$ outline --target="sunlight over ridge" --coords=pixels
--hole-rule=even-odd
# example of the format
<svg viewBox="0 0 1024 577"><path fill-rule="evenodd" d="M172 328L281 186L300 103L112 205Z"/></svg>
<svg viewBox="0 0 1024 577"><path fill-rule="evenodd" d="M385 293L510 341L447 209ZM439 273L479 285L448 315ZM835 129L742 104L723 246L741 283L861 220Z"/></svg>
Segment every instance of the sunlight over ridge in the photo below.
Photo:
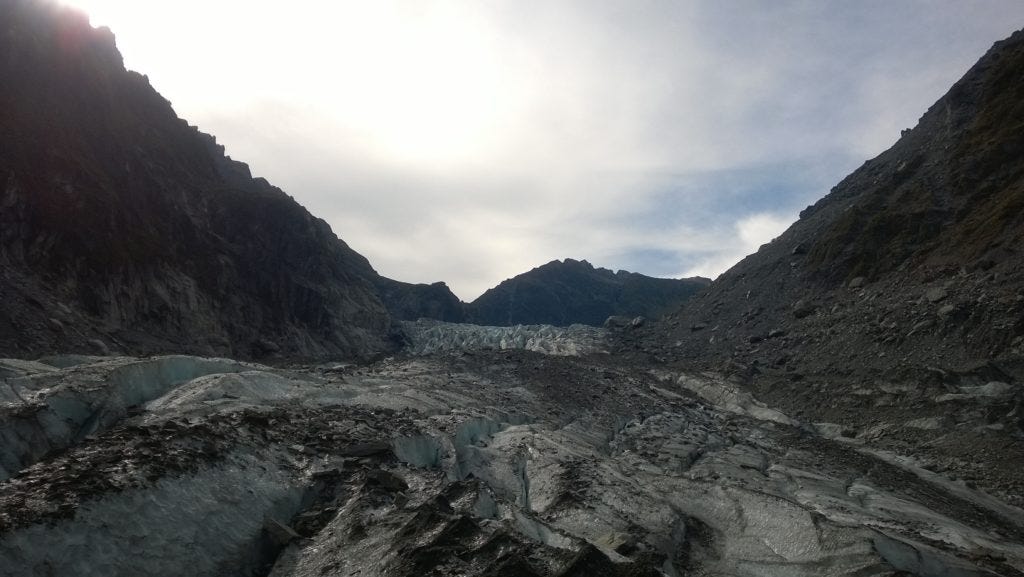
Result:
<svg viewBox="0 0 1024 577"><path fill-rule="evenodd" d="M924 10L925 0L909 0L885 10L859 4L788 1L768 4L654 1L650 3L429 0L322 1L61 0L89 13L93 24L111 27L127 68L144 74L180 117L215 137L227 152L323 218L381 272L406 281L450 283L457 294L471 296L529 266L569 256L656 276L674 276L685 270L715 277L756 246L737 233L737 224L761 214L795 215L851 170L893 143L995 38L1007 35L1024 6L1011 0ZM484 217L493 242L479 243L465 222ZM518 246L515 259L502 252L505 246Z"/></svg>
<svg viewBox="0 0 1024 577"><path fill-rule="evenodd" d="M129 68L148 71L157 89L166 90L171 102L202 100L228 110L251 99L286 104L359 143L364 152L393 164L427 170L470 164L499 145L500 136L515 124L515 112L525 110L523 82L512 83L494 48L490 28L482 15L441 2L414 8L399 2L292 2L284 9L280 3L227 1L212 3L197 0L124 2L113 0L62 0L87 13L93 26L107 26L117 31L118 44ZM224 60L224 68L211 70L187 64L211 60ZM224 24L249 29L234 35Z"/></svg>

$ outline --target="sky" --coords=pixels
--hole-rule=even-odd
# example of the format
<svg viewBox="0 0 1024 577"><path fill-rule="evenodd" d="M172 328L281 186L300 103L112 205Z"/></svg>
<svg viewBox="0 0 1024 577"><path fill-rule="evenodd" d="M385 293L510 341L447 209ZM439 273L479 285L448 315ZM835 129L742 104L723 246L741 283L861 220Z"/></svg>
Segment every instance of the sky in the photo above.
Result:
<svg viewBox="0 0 1024 577"><path fill-rule="evenodd" d="M408 282L445 282L466 302L501 281L557 258L585 259L598 266L663 277L716 276L779 234L854 168L885 150L993 44L1024 24L1024 3L1019 0L574 0L174 0L64 0L113 30L127 67L145 74L181 117L216 137L231 156L297 199L385 276Z"/></svg>

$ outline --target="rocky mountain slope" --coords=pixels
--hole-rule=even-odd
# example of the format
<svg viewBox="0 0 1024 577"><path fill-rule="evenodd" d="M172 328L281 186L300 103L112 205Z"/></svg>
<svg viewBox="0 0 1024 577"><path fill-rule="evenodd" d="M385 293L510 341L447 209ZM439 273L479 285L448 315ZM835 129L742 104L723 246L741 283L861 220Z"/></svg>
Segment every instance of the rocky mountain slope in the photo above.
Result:
<svg viewBox="0 0 1024 577"><path fill-rule="evenodd" d="M187 351L249 357L278 353L291 356L364 355L385 349L390 319L371 282L376 276L366 260L339 240L329 227L265 180L252 178L247 167L225 156L223 148L179 118L143 75L126 71L109 30L91 28L84 16L46 1L0 0L0 302L0 351L21 356L50 351Z"/></svg>
<svg viewBox="0 0 1024 577"><path fill-rule="evenodd" d="M656 317L672 309L708 284L709 279L661 279L624 271L613 272L607 269L596 268L586 261L567 260L551 262L509 279L490 289L469 305L468 319L477 324L499 326L541 324L564 326L577 323L599 326L611 316Z"/></svg>
<svg viewBox="0 0 1024 577"><path fill-rule="evenodd" d="M374 282L378 290L380 297L393 317L399 320L414 321L422 318L454 323L467 322L467 305L454 295L443 281L430 284L419 284L407 283L378 276Z"/></svg>
<svg viewBox="0 0 1024 577"><path fill-rule="evenodd" d="M804 420L837 424L850 438L869 439L877 447L930 459L932 467L1014 501L1024 490L1024 481L1017 464L1024 432L1024 129L1024 33L1018 32L995 46L890 149L862 166L811 207L785 233L736 265L664 322L621 333L615 351L669 366L701 368L732 375L762 399Z"/></svg>
<svg viewBox="0 0 1024 577"><path fill-rule="evenodd" d="M707 279L697 278L676 280L650 277L636 273L596 268L586 261L567 260L554 261L502 282L470 303L462 303L444 283L412 284L379 277L375 282L383 301L396 319L407 321L415 321L422 318L454 323L467 323L488 326L536 325L568 326L573 324L602 325L610 316L635 317L656 317L671 310L711 282Z"/></svg>
<svg viewBox="0 0 1024 577"><path fill-rule="evenodd" d="M970 370L980 363L1014 378L1024 378L1024 248L1024 49L1024 33L998 43L890 149L863 165L814 205L807 208L789 230L722 275L708 290L688 303L670 324L663 340L682 343L672 349L674 356L717 363L726 360L786 367L805 373L920 376L932 368L953 371Z"/></svg>

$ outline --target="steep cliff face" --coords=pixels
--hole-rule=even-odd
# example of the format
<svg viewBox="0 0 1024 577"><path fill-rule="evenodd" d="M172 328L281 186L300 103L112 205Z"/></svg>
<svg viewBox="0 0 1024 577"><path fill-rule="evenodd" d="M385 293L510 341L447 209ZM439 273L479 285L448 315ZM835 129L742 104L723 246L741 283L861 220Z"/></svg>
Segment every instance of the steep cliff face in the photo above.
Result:
<svg viewBox="0 0 1024 577"><path fill-rule="evenodd" d="M213 140L182 120L141 74L126 71L109 30L91 28L84 16L46 1L4 0L0 2L0 183L0 349L7 354L28 355L57 350L111 349L137 353L170 350L249 357L277 353L294 356L365 355L385 348L390 319L369 279L376 277L368 262L336 237L325 222L314 217L291 198L262 179L253 179L245 165L231 160Z"/></svg>
<svg viewBox="0 0 1024 577"><path fill-rule="evenodd" d="M987 364L993 378L1024 378L1024 276L1024 32L998 43L892 147L851 174L815 205L808 207L790 229L718 278L705 293L691 300L659 333L665 357L719 366L731 362L761 371L784 370L790 373L859 377L913 378L929 371L970 371Z"/></svg>
<svg viewBox="0 0 1024 577"><path fill-rule="evenodd" d="M614 272L607 269L593 267L589 262L567 259L552 262L502 282L469 305L469 316L476 324L502 326L521 324L547 324L562 326L576 323L600 326L608 317L616 315L656 317L672 309L708 284L708 279L661 279L624 271Z"/></svg>

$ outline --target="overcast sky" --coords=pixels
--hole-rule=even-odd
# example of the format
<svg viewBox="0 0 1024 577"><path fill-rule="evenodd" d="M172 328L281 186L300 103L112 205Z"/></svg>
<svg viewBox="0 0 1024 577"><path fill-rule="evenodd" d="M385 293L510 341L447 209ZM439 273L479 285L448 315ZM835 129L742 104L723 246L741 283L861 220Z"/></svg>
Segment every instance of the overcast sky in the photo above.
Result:
<svg viewBox="0 0 1024 577"><path fill-rule="evenodd" d="M1024 3L1019 0L821 0L725 1L389 0L333 1L189 0L68 0L114 31L128 67L146 74L182 117L217 137L231 155L296 198L385 275L408 282L444 281L467 302L498 282L554 259L569 257L656 276L715 276L784 230L803 207L815 201L858 165L887 148L995 42L1024 24Z"/></svg>

